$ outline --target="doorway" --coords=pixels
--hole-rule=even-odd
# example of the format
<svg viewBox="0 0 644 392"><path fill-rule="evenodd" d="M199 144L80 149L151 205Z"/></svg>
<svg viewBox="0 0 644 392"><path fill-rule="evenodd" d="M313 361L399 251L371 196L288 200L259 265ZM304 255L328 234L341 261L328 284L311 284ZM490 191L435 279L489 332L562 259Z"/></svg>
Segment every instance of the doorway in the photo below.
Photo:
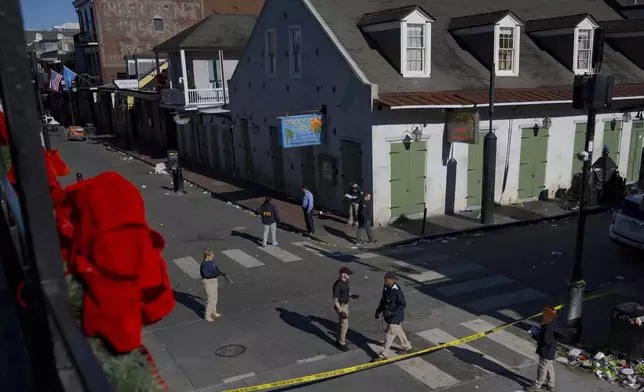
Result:
<svg viewBox="0 0 644 392"><path fill-rule="evenodd" d="M479 135L479 143L468 145L467 185L466 206L470 207L473 206L480 206L482 199L482 186L483 168L484 146L483 139L484 141L484 135Z"/></svg>
<svg viewBox="0 0 644 392"><path fill-rule="evenodd" d="M274 190L283 191L285 187L284 162L283 155L283 149L281 146L281 136L277 126L269 126L269 134L271 143L270 147L271 153L273 172L273 180Z"/></svg>
<svg viewBox="0 0 644 392"><path fill-rule="evenodd" d="M422 213L425 207L426 185L426 141L419 142L411 142L408 147L403 143L390 143L390 157L391 217L407 215L412 215Z"/></svg>
<svg viewBox="0 0 644 392"><path fill-rule="evenodd" d="M640 178L644 173L642 173L642 163L644 143L644 121L633 121L629 149L628 164L626 176L628 181L639 181Z"/></svg>
<svg viewBox="0 0 644 392"><path fill-rule="evenodd" d="M583 162L578 159L577 156L578 153L585 150L585 139L587 123L579 123L575 125L575 129L573 150L572 159L572 174L571 179L574 174L580 173L582 170Z"/></svg>
<svg viewBox="0 0 644 392"><path fill-rule="evenodd" d="M548 128L540 128L536 130L533 128L525 128L521 130L521 150L519 174L518 199L526 199L539 197L545 189L545 177L547 161L547 152L549 133Z"/></svg>
<svg viewBox="0 0 644 392"><path fill-rule="evenodd" d="M608 122L604 122L603 145L602 148L607 147L609 152L608 156L613 160L616 165L619 165L620 147L621 138L622 132L622 121L616 121L614 127L610 121ZM603 155L601 155L602 151L600 150L594 158L594 161Z"/></svg>

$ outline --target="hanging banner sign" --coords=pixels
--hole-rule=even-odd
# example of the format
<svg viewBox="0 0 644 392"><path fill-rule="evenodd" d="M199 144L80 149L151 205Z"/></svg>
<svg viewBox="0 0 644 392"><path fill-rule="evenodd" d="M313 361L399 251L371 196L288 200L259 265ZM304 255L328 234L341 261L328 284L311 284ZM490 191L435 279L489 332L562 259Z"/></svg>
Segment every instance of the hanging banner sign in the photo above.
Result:
<svg viewBox="0 0 644 392"><path fill-rule="evenodd" d="M467 110L447 110L445 122L446 126L447 140L452 143L461 143L474 144L478 143L479 116L477 111L469 109Z"/></svg>
<svg viewBox="0 0 644 392"><path fill-rule="evenodd" d="M288 148L320 145L323 141L323 114L307 114L302 115L279 117L281 124L281 147Z"/></svg>

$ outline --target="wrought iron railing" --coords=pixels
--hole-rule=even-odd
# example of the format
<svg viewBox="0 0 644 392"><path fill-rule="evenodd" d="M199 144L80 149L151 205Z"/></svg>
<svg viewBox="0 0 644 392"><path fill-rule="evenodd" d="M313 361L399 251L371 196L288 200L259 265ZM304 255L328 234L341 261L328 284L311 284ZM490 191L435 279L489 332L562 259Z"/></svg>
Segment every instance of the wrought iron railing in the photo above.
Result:
<svg viewBox="0 0 644 392"><path fill-rule="evenodd" d="M31 87L32 76L25 54L23 24L18 0L2 0L0 4L1 25L0 34L3 38L0 48L0 92L10 140L11 163L17 180L15 189L9 182L5 171L0 166L0 196L2 203L0 210L0 262L9 288L15 301L15 311L20 325L25 347L29 360L35 390L51 392L114 392L86 341L69 307L62 260L54 218L40 136L40 128L35 91ZM5 342L9 344L22 344L19 342Z"/></svg>

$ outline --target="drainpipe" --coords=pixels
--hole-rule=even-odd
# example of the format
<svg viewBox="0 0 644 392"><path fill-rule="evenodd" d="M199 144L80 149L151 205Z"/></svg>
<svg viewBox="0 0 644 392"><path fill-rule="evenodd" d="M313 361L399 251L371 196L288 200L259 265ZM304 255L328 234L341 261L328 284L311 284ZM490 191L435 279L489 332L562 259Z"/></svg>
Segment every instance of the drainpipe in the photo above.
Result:
<svg viewBox="0 0 644 392"><path fill-rule="evenodd" d="M224 68L223 51L219 49L219 58L221 70L223 94L224 104L227 103L227 96L226 81L224 73Z"/></svg>
<svg viewBox="0 0 644 392"><path fill-rule="evenodd" d="M184 98L185 102L184 106L188 106L189 102L188 85L188 77L187 72L186 61L185 50L181 49L183 50L180 50L180 54L182 70L183 87L184 93Z"/></svg>

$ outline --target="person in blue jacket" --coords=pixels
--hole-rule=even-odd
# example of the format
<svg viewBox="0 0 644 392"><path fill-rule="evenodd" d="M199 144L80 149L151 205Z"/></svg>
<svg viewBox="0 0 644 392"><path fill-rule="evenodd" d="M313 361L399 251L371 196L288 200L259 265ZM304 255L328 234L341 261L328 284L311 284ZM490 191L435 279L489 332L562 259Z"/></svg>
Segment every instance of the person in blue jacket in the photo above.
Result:
<svg viewBox="0 0 644 392"><path fill-rule="evenodd" d="M405 295L396 281L396 274L390 271L385 274L382 296L378 307L375 313L375 318L378 319L382 313L387 326L385 336L385 340L383 348L376 360L388 359L390 348L395 338L400 340L403 354L409 353L413 348L402 328L401 324L404 320L404 314L406 307Z"/></svg>
<svg viewBox="0 0 644 392"><path fill-rule="evenodd" d="M219 269L214 260L214 252L209 249L205 249L203 256L203 261L200 267L200 272L204 286L206 297L206 305L204 315L204 319L208 322L213 322L215 318L218 318L222 315L217 312L218 292L218 278L220 275L224 275Z"/></svg>

